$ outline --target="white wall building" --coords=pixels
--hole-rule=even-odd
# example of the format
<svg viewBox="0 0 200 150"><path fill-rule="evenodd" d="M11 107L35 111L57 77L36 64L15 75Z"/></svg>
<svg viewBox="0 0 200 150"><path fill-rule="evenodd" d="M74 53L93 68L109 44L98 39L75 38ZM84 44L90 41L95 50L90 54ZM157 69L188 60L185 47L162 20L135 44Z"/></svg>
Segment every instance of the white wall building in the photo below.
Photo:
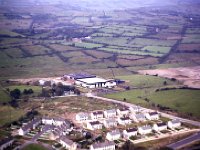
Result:
<svg viewBox="0 0 200 150"><path fill-rule="evenodd" d="M129 117L119 117L118 119L118 123L121 125L126 125L131 124L132 121L131 120Z"/></svg>
<svg viewBox="0 0 200 150"><path fill-rule="evenodd" d="M102 129L102 125L103 126L99 121L95 121L91 122L87 122L87 129L94 130Z"/></svg>
<svg viewBox="0 0 200 150"><path fill-rule="evenodd" d="M117 114L121 116L128 116L129 112L129 109L127 108L121 108L117 109Z"/></svg>
<svg viewBox="0 0 200 150"><path fill-rule="evenodd" d="M137 136L137 129L135 128L131 128L129 129L123 130L123 137L126 139L128 139L132 136Z"/></svg>
<svg viewBox="0 0 200 150"><path fill-rule="evenodd" d="M59 142L63 147L69 150L76 150L77 148L77 144L74 142L70 140L63 136L61 138L60 136Z"/></svg>
<svg viewBox="0 0 200 150"><path fill-rule="evenodd" d="M61 118L55 118L43 117L42 119L42 123L46 125L48 125L61 126L64 122L65 124L65 119Z"/></svg>
<svg viewBox="0 0 200 150"><path fill-rule="evenodd" d="M81 122L84 121L88 120L89 116L89 114L87 113L82 112L77 114L76 115L76 120Z"/></svg>
<svg viewBox="0 0 200 150"><path fill-rule="evenodd" d="M143 113L135 114L132 113L130 116L130 118L134 120L134 122L142 122L146 121L145 115Z"/></svg>
<svg viewBox="0 0 200 150"><path fill-rule="evenodd" d="M103 123L106 128L110 128L115 127L117 126L117 122L116 119L112 118L111 119L105 120L104 119Z"/></svg>
<svg viewBox="0 0 200 150"><path fill-rule="evenodd" d="M90 150L115 150L115 143L113 142L106 142L102 143L97 143L93 144L90 146Z"/></svg>
<svg viewBox="0 0 200 150"><path fill-rule="evenodd" d="M112 141L120 139L121 135L120 131L118 130L114 130L112 131L107 133L106 138L107 140Z"/></svg>
<svg viewBox="0 0 200 150"><path fill-rule="evenodd" d="M152 112L148 113L145 113L145 117L149 120L158 120L159 119L159 115L158 112Z"/></svg>
<svg viewBox="0 0 200 150"><path fill-rule="evenodd" d="M104 117L103 112L101 111L94 111L96 112L92 112L91 115L91 119L96 120L105 118Z"/></svg>
<svg viewBox="0 0 200 150"><path fill-rule="evenodd" d="M149 125L144 125L146 126L138 127L138 133L142 135L148 134L152 132L152 127Z"/></svg>
<svg viewBox="0 0 200 150"><path fill-rule="evenodd" d="M178 120L171 120L173 121L168 121L167 126L169 126L167 127L171 129L180 127L181 126L181 122Z"/></svg>
<svg viewBox="0 0 200 150"><path fill-rule="evenodd" d="M158 123L153 125L153 130L156 131L160 131L167 130L167 124L165 123Z"/></svg>
<svg viewBox="0 0 200 150"><path fill-rule="evenodd" d="M111 109L109 110L105 110L104 113L105 118L111 118L116 117L116 110L115 109Z"/></svg>

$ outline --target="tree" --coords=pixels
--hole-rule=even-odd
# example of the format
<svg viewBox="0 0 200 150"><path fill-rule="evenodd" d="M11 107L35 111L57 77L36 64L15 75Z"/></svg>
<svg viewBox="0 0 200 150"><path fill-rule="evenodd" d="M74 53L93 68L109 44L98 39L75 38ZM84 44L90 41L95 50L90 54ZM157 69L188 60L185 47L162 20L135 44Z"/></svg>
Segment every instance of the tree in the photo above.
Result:
<svg viewBox="0 0 200 150"><path fill-rule="evenodd" d="M163 85L167 85L167 81L165 81L164 80Z"/></svg>
<svg viewBox="0 0 200 150"><path fill-rule="evenodd" d="M21 95L21 91L19 89L15 89L11 91L10 92L10 96L15 99L19 99Z"/></svg>

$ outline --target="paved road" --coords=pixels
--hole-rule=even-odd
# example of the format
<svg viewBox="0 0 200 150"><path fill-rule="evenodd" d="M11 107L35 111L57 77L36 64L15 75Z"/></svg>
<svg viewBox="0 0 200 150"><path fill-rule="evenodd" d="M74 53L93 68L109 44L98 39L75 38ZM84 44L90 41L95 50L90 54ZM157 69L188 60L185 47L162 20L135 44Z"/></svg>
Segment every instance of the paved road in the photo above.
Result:
<svg viewBox="0 0 200 150"><path fill-rule="evenodd" d="M193 135L186 138L177 142L171 144L166 147L168 147L174 149L174 150L179 149L188 145L194 142L199 141L200 141L200 132L199 132L195 134L193 134Z"/></svg>
<svg viewBox="0 0 200 150"><path fill-rule="evenodd" d="M191 120L178 117L165 113L161 112L158 112L162 115L161 116L172 119L177 119L184 123L187 123L195 126L200 127L200 122ZM124 105L128 107L132 107L137 105L135 105L130 103L125 102L112 99L104 98L103 97L95 96L91 93L88 93L86 96L95 98L100 99L105 101L114 102L119 104ZM140 107L144 109L143 110L149 111L153 111L150 109L146 109L148 108Z"/></svg>

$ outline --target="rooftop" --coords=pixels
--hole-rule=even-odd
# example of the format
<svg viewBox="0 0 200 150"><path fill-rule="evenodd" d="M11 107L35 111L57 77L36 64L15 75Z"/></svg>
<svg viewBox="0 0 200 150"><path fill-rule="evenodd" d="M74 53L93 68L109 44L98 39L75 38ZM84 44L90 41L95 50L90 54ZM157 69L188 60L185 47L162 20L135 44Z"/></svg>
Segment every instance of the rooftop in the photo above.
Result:
<svg viewBox="0 0 200 150"><path fill-rule="evenodd" d="M98 77L90 77L92 78L87 78L77 79L77 80L85 83L88 84L102 83L104 83L108 81L108 80Z"/></svg>
<svg viewBox="0 0 200 150"><path fill-rule="evenodd" d="M102 124L98 121L94 121L89 123L92 125L95 125Z"/></svg>
<svg viewBox="0 0 200 150"><path fill-rule="evenodd" d="M96 76L97 75L93 75L85 73L76 73L72 74L66 75L69 76L75 79L79 79L90 78L95 78Z"/></svg>
<svg viewBox="0 0 200 150"><path fill-rule="evenodd" d="M129 132L136 132L138 130L135 128L130 128L125 131Z"/></svg>
<svg viewBox="0 0 200 150"><path fill-rule="evenodd" d="M120 131L118 130L114 130L110 132L107 133L114 136L115 135L121 134L120 133Z"/></svg>
<svg viewBox="0 0 200 150"><path fill-rule="evenodd" d="M94 149L97 148L107 147L110 146L114 146L116 144L113 142L106 142L102 143L96 143L92 145Z"/></svg>
<svg viewBox="0 0 200 150"><path fill-rule="evenodd" d="M69 145L73 145L74 142L73 141L69 139L64 136L61 136L60 139L61 140L65 142L65 143Z"/></svg>

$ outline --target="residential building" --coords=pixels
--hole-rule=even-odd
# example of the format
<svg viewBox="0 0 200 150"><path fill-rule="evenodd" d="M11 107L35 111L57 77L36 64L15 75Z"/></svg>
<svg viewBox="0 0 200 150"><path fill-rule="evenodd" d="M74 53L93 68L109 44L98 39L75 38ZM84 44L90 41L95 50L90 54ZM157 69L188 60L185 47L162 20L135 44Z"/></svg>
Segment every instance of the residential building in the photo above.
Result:
<svg viewBox="0 0 200 150"><path fill-rule="evenodd" d="M153 125L153 130L156 131L162 131L167 129L167 124L163 122L162 123L158 123Z"/></svg>
<svg viewBox="0 0 200 150"><path fill-rule="evenodd" d="M82 112L77 114L76 115L76 120L81 122L84 121L88 120L89 118L89 114L87 113Z"/></svg>
<svg viewBox="0 0 200 150"><path fill-rule="evenodd" d="M43 117L42 119L42 123L46 125L49 125L60 126L64 123L65 123L66 120L62 118L53 118L47 117Z"/></svg>
<svg viewBox="0 0 200 150"><path fill-rule="evenodd" d="M95 130L102 129L102 124L98 121L95 121L91 122L87 122L87 128L91 130Z"/></svg>
<svg viewBox="0 0 200 150"><path fill-rule="evenodd" d="M142 135L148 134L152 132L152 127L149 125L144 125L146 126L138 127L138 133Z"/></svg>
<svg viewBox="0 0 200 150"><path fill-rule="evenodd" d="M131 106L133 107L129 107L130 112L133 113L137 113L141 111L141 107L139 106Z"/></svg>
<svg viewBox="0 0 200 150"><path fill-rule="evenodd" d="M175 119L175 120L170 121L169 120L167 124L168 128L173 129L173 128L177 128L181 126L181 122L179 120Z"/></svg>
<svg viewBox="0 0 200 150"><path fill-rule="evenodd" d="M111 118L116 117L116 110L115 109L111 109L109 110L105 110L104 113L105 118Z"/></svg>
<svg viewBox="0 0 200 150"><path fill-rule="evenodd" d="M126 139L128 139L132 136L137 136L137 129L135 128L128 128L130 129L123 130L123 137Z"/></svg>
<svg viewBox="0 0 200 150"><path fill-rule="evenodd" d="M41 119L39 118L38 118L31 120L31 121L24 125L18 130L18 134L22 136L29 132L31 129L35 129L41 122Z"/></svg>
<svg viewBox="0 0 200 150"><path fill-rule="evenodd" d="M120 117L118 118L118 122L120 125L124 125L131 124L132 121L131 120L129 117Z"/></svg>
<svg viewBox="0 0 200 150"><path fill-rule="evenodd" d="M69 150L76 150L77 148L77 144L74 142L68 139L64 136L62 136L61 138L60 136L59 142L63 147Z"/></svg>
<svg viewBox="0 0 200 150"><path fill-rule="evenodd" d="M159 119L159 115L158 112L152 112L148 113L145 113L145 117L149 120L158 120Z"/></svg>
<svg viewBox="0 0 200 150"><path fill-rule="evenodd" d="M104 118L103 113L103 111L96 111L91 113L91 118L92 120L96 120Z"/></svg>
<svg viewBox="0 0 200 150"><path fill-rule="evenodd" d="M12 145L14 141L14 139L10 137L8 138L2 139L0 142L0 150L8 149L8 147L12 146Z"/></svg>
<svg viewBox="0 0 200 150"><path fill-rule="evenodd" d="M116 119L112 118L111 118L107 120L103 120L105 121L103 123L106 128L110 128L115 127L117 126L117 122Z"/></svg>
<svg viewBox="0 0 200 150"><path fill-rule="evenodd" d="M136 114L132 114L131 113L130 118L134 120L134 122L142 122L146 121L145 115L143 113L140 113Z"/></svg>
<svg viewBox="0 0 200 150"><path fill-rule="evenodd" d="M106 138L107 140L112 141L120 139L121 135L120 131L118 130L114 130L112 131L107 133Z"/></svg>
<svg viewBox="0 0 200 150"><path fill-rule="evenodd" d="M106 142L102 143L97 143L93 144L90 146L90 150L115 150L115 143L113 142Z"/></svg>
<svg viewBox="0 0 200 150"><path fill-rule="evenodd" d="M117 109L117 114L120 116L128 116L129 112L129 109L127 108L121 108Z"/></svg>

